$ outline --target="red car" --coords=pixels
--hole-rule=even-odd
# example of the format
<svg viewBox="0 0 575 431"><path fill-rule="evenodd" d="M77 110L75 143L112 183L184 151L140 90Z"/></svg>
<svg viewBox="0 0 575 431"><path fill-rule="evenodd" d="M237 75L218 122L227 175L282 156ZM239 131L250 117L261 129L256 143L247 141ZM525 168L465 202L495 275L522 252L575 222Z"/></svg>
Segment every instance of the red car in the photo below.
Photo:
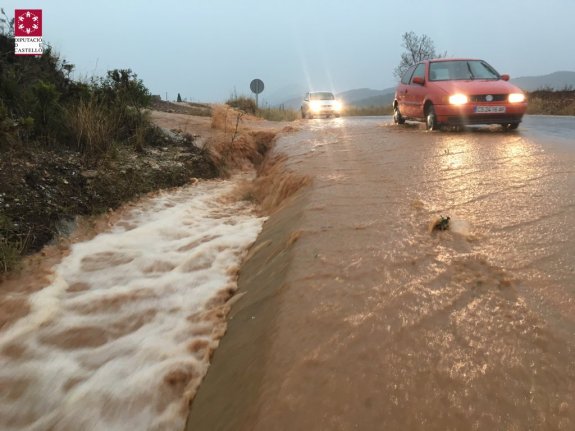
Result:
<svg viewBox="0 0 575 431"><path fill-rule="evenodd" d="M437 130L443 125L456 126L470 124L499 124L508 129L517 129L527 108L526 95L518 88L508 82L510 75L501 75L485 61L477 59L447 59L443 58L423 61L409 68L402 78L396 90L394 102L394 122L401 125L407 120L424 121L428 130Z"/></svg>

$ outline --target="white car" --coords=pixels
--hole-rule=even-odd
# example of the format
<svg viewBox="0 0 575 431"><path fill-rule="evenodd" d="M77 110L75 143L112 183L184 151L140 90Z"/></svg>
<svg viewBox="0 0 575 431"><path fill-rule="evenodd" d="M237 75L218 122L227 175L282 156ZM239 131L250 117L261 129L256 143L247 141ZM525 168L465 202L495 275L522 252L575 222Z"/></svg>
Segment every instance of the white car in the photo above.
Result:
<svg viewBox="0 0 575 431"><path fill-rule="evenodd" d="M334 94L330 92L321 91L323 92L307 92L301 107L302 118L312 118L315 116L323 116L330 117L332 116L339 117L342 110L342 103L336 100Z"/></svg>

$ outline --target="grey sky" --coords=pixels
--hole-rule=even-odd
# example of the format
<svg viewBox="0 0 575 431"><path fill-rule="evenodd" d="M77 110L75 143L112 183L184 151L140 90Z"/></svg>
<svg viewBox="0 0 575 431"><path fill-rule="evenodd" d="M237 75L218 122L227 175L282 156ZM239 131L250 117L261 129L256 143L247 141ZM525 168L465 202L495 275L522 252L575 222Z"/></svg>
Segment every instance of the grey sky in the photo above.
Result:
<svg viewBox="0 0 575 431"><path fill-rule="evenodd" d="M43 36L63 57L78 67L74 78L105 74L106 69L132 68L154 94L175 98L178 92L184 97L196 101L225 101L235 89L238 94L249 94L249 82L254 78L261 78L266 86L262 99L273 100L290 88L330 89L338 92L363 87L382 89L394 86L393 70L401 58L401 34L411 30L431 37L439 52L447 51L450 56L471 56L485 59L502 73L509 73L513 77L544 74L560 70L575 70L575 57L570 46L575 37L575 0L415 0L409 1L359 0L355 1L327 0L203 0L150 2L131 0L102 0L94 2L51 0L1 2L9 17L13 16L15 8L43 8Z"/></svg>

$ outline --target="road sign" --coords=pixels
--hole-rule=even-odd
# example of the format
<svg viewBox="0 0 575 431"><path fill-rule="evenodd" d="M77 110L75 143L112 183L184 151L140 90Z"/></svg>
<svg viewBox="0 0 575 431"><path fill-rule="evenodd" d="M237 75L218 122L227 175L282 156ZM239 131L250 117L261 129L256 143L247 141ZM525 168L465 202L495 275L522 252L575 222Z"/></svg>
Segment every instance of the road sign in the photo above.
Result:
<svg viewBox="0 0 575 431"><path fill-rule="evenodd" d="M264 91L264 84L262 80L258 79L253 79L250 84L250 88L253 93L258 94Z"/></svg>
<svg viewBox="0 0 575 431"><path fill-rule="evenodd" d="M259 93L263 92L264 88L264 84L262 80L260 79L253 79L250 84L250 88L252 92L256 94L256 109L258 106L258 97Z"/></svg>

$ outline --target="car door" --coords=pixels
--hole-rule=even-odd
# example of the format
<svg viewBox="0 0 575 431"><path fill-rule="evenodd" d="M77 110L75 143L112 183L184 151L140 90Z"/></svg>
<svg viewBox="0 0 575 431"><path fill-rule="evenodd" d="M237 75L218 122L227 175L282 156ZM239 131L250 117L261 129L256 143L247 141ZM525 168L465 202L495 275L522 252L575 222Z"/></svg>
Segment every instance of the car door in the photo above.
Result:
<svg viewBox="0 0 575 431"><path fill-rule="evenodd" d="M404 117L408 116L407 110L408 108L406 98L409 92L409 85L415 66L413 65L404 73L398 86L396 92L396 98L398 105L399 110Z"/></svg>
<svg viewBox="0 0 575 431"><path fill-rule="evenodd" d="M426 94L425 79L426 63L418 63L410 79L410 82L406 96L406 102L407 106L406 116L413 118L423 118L423 104ZM417 83L413 81L418 77L421 82Z"/></svg>

